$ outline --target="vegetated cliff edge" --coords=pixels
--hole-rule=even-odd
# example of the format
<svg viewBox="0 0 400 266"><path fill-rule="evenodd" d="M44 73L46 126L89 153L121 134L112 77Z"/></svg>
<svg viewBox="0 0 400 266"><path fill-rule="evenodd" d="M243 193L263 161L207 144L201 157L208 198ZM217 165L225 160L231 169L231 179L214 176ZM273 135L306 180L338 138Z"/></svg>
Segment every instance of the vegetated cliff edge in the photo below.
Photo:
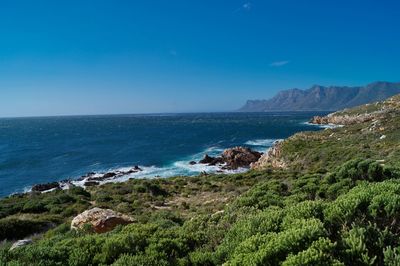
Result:
<svg viewBox="0 0 400 266"><path fill-rule="evenodd" d="M321 132L304 132L298 133L281 142L278 143L263 155L257 162L252 165L253 169L264 169L269 167L278 168L290 168L298 170L324 168L328 169L338 163L360 157L367 158L372 158L378 160L385 160L386 163L391 164L396 160L400 159L399 143L400 139L398 132L400 132L400 95L396 95L385 100L339 111L322 117L316 116L311 119L310 123L317 125L332 125Z"/></svg>
<svg viewBox="0 0 400 266"><path fill-rule="evenodd" d="M257 112L280 111L334 111L382 100L400 93L400 83L382 82L376 82L363 86L356 87L338 86L332 86L328 87L316 85L307 90L293 89L281 91L275 96L268 100L248 100L246 104L238 110L242 112Z"/></svg>

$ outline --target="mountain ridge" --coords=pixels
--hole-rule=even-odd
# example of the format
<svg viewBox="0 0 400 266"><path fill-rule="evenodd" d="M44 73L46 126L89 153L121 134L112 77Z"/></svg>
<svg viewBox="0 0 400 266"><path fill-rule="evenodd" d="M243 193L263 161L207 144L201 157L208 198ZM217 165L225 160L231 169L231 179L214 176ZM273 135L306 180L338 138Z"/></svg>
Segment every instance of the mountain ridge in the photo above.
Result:
<svg viewBox="0 0 400 266"><path fill-rule="evenodd" d="M267 100L249 100L237 111L241 112L257 112L280 111L335 111L377 101L380 101L392 96L400 93L400 82L395 82L378 81L362 86L329 86L313 85L311 88L304 90L296 88L280 91L273 97Z"/></svg>

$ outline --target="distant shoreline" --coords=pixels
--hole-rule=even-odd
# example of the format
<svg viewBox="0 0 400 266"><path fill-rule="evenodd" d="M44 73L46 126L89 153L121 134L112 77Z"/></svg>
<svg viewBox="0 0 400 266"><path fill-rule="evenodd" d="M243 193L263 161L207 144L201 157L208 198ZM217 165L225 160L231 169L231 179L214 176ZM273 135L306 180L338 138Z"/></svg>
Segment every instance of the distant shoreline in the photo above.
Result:
<svg viewBox="0 0 400 266"><path fill-rule="evenodd" d="M125 113L119 114L75 114L58 115L28 116L7 116L1 117L0 115L0 120L15 119L30 119L30 118L34 119L39 118L39 119L44 118L59 118L94 117L130 117L128 116L137 117L144 116L148 117L173 116L183 115L219 114L232 114L236 113L241 114L280 114L284 115L295 114L312 114L319 113L324 114L324 113L328 114L335 111L331 110L308 110L306 111L302 110L297 111L268 111L254 112L232 111L228 111L212 112L214 111L206 112L194 112L160 113L129 113L123 114Z"/></svg>

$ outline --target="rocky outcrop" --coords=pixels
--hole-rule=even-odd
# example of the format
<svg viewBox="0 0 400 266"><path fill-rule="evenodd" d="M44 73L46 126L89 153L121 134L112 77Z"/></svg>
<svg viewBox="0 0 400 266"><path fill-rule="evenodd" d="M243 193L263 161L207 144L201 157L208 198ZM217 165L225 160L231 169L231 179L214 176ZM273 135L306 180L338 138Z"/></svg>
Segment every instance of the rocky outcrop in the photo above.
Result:
<svg viewBox="0 0 400 266"><path fill-rule="evenodd" d="M137 165L128 170L119 170L101 173L90 172L80 177L77 181L83 181L83 186L94 186L99 185L101 181L110 180L120 177L135 173L142 171L143 170ZM34 185L31 189L32 192L45 192L50 191L56 189L67 189L74 186L72 180L63 180L58 182L52 182Z"/></svg>
<svg viewBox="0 0 400 266"><path fill-rule="evenodd" d="M371 104L367 104L363 105L357 107L336 112L330 114L326 116L316 116L311 119L309 123L324 125L330 124L335 125L349 125L363 123L372 121L374 123L379 123L380 120L390 117L400 116L400 95L397 95L382 101Z"/></svg>
<svg viewBox="0 0 400 266"><path fill-rule="evenodd" d="M38 184L33 186L32 189L33 192L40 192L47 191L53 189L60 189L60 183L58 182L50 182L52 183Z"/></svg>
<svg viewBox="0 0 400 266"><path fill-rule="evenodd" d="M237 169L243 167L249 167L251 163L255 162L261 157L262 153L254 151L249 148L245 147L236 147L227 149L223 152L221 156L217 157L212 157L206 154L203 159L198 162L202 164L215 165L220 165L222 169L231 169L229 170Z"/></svg>
<svg viewBox="0 0 400 266"><path fill-rule="evenodd" d="M128 170L124 171L122 170L112 171L104 173L97 173L91 172L84 175L78 180L83 180L85 181L84 185L87 186L91 186L96 185L101 181L110 180L123 176L142 171L142 169L138 166L134 166L134 167Z"/></svg>
<svg viewBox="0 0 400 266"><path fill-rule="evenodd" d="M326 125L330 124L335 125L349 125L353 124L366 122L371 121L376 118L376 116L379 114L375 113L364 114L352 115L338 115L335 113L322 117L320 116L314 116L309 122L313 124Z"/></svg>
<svg viewBox="0 0 400 266"><path fill-rule="evenodd" d="M104 233L112 230L118 225L124 225L129 224L135 222L133 218L123 214L118 213L110 209L102 209L97 207L86 211L80 214L73 219L71 223L71 229L81 229L87 224L91 225L93 229L96 233Z"/></svg>
<svg viewBox="0 0 400 266"><path fill-rule="evenodd" d="M103 179L107 179L113 177L114 177L118 174L114 172L107 172L109 173L105 173L102 177Z"/></svg>
<svg viewBox="0 0 400 266"><path fill-rule="evenodd" d="M236 169L242 167L249 167L251 163L253 163L257 161L262 155L262 153L255 151L251 150L250 148L244 147L235 147L226 150L223 152L222 157L223 161L226 163L226 167L230 169Z"/></svg>
<svg viewBox="0 0 400 266"><path fill-rule="evenodd" d="M309 122L309 123L316 124L328 124L330 123L328 118L326 115L325 117L321 116L314 116Z"/></svg>
<svg viewBox="0 0 400 266"><path fill-rule="evenodd" d="M260 157L259 160L251 164L251 169L255 169L259 170L264 169L269 167L276 168L286 168L286 164L282 158L281 159L282 149L282 145L283 141L276 141L272 147L267 150L267 152Z"/></svg>
<svg viewBox="0 0 400 266"><path fill-rule="evenodd" d="M207 154L206 153L203 159L198 162L201 164L208 164L212 163L215 159L215 158L210 156Z"/></svg>

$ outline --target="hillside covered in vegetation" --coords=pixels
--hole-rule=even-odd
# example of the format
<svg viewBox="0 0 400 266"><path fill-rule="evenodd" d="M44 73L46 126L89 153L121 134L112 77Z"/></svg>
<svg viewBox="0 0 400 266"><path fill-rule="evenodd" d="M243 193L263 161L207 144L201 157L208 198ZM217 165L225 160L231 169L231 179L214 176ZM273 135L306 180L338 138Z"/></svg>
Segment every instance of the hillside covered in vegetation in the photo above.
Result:
<svg viewBox="0 0 400 266"><path fill-rule="evenodd" d="M277 265L400 265L400 95L378 103L357 107L332 114L325 118L315 118L314 122L325 124L335 123L345 125L341 127L332 127L316 132L301 132L278 144L271 152L262 157L253 170L245 173L228 175L224 174L147 180L143 179L91 187L86 190L80 187L43 193L31 193L11 196L0 200L0 261L0 265ZM78 214L93 207L111 209L135 218L135 222L101 234L96 233L89 225L80 230L70 229L72 219ZM32 244L10 249L14 241L27 237L33 238Z"/></svg>

